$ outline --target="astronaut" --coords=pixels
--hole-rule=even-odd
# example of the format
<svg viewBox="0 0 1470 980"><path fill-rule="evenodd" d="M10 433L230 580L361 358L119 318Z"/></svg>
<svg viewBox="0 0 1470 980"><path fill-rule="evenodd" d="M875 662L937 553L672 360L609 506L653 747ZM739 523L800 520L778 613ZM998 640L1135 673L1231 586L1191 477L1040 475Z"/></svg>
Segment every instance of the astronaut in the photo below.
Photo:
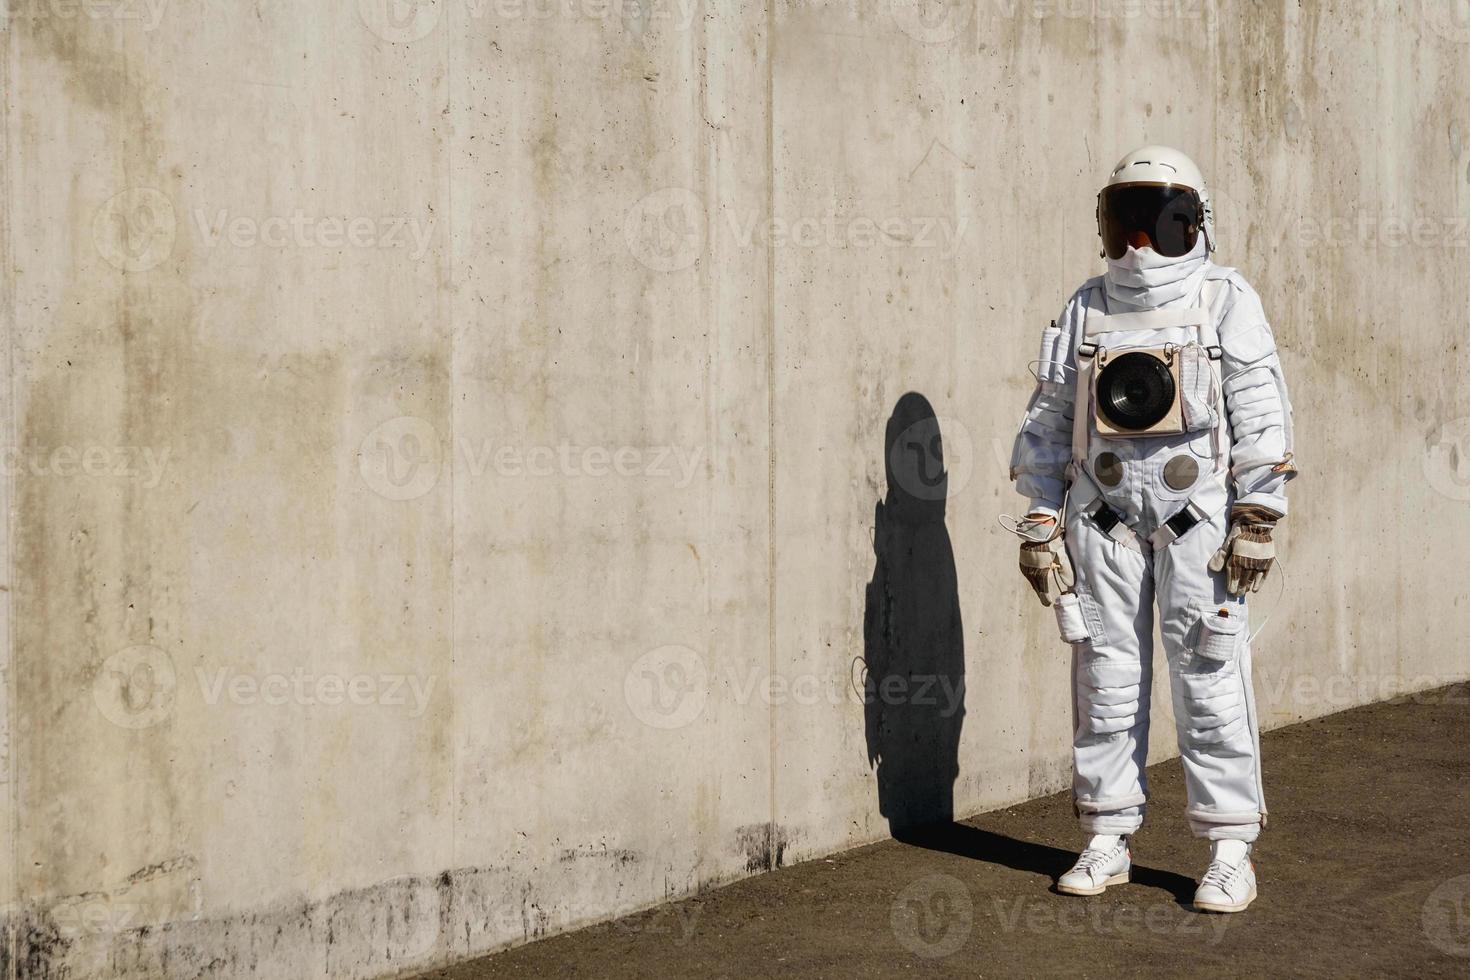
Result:
<svg viewBox="0 0 1470 980"><path fill-rule="evenodd" d="M1088 846L1056 885L1065 894L1094 895L1130 879L1129 838L1144 820L1155 605L1170 676L1171 695L1187 788L1187 821L1194 835L1211 841L1211 860L1193 899L1197 910L1242 912L1258 894L1250 849L1266 822L1256 710L1252 689L1247 594L1258 589L1274 559L1273 526L1288 513L1284 486L1294 474L1291 408L1276 346L1258 296L1237 271L1211 262L1216 243L1209 195L1199 167L1177 149L1146 145L1121 159L1098 196L1097 220L1107 272L1082 284L1043 336L1035 389L1013 448L1012 478L1031 506L1013 529L1022 536L1020 568L1044 604L1054 608L1063 640L1072 645L1074 668L1074 802Z"/></svg>

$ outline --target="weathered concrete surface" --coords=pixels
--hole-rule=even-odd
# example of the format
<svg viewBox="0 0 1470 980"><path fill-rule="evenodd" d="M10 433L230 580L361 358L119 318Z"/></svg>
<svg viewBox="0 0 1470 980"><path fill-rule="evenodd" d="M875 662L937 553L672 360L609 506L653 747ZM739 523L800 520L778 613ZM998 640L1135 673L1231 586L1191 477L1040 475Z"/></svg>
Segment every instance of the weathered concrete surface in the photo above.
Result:
<svg viewBox="0 0 1470 980"><path fill-rule="evenodd" d="M1027 597L994 514L1015 507L1003 465L1040 329L1097 263L1091 213L1096 175L1143 139L1187 147L1216 181L1222 250L1261 290L1291 374L1304 469L1283 543L1292 576L1259 653L1262 710L1271 725L1465 677L1463 593L1443 577L1470 543L1459 441L1470 435L1461 343L1470 189L1470 30L1455 4L1123 4L698 3L527 5L479 0L218 4L30 1L9 5L3 83L7 456L7 813L3 884L12 975L375 975L446 963L885 836L889 821L977 811L1059 789L1067 774L1065 660L1046 613ZM861 664L910 685L863 705Z"/></svg>

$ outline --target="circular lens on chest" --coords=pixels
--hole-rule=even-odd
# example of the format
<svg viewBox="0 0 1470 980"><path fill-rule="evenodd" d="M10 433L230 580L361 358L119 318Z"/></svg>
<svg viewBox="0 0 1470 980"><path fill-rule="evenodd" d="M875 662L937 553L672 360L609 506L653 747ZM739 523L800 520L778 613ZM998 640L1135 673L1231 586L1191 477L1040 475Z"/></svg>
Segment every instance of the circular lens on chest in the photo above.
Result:
<svg viewBox="0 0 1470 980"><path fill-rule="evenodd" d="M1097 396L1100 413L1117 429L1127 431L1141 431L1155 425L1167 415L1175 403L1175 383L1166 364L1153 354L1142 352L1125 353L1111 361L1102 370L1097 381Z"/></svg>
<svg viewBox="0 0 1470 980"><path fill-rule="evenodd" d="M1094 476L1101 485L1108 488L1113 488L1121 483L1124 474L1122 462L1118 456L1111 452L1103 452L1096 457L1093 467Z"/></svg>
<svg viewBox="0 0 1470 980"><path fill-rule="evenodd" d="M1194 486L1199 474L1199 465L1196 459L1190 455L1180 455L1168 460L1163 469L1163 479L1166 485L1172 489L1178 491L1186 490Z"/></svg>

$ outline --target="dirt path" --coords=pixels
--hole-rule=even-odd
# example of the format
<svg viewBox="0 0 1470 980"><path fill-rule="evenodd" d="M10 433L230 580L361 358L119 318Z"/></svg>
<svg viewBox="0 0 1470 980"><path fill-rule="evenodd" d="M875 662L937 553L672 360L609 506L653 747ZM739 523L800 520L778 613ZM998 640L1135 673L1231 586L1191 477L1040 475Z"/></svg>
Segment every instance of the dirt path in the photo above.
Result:
<svg viewBox="0 0 1470 980"><path fill-rule="evenodd" d="M1183 828L1183 782L1177 759L1151 768L1151 822L1134 838L1134 882L1095 899L1068 898L1051 892L1051 879L1070 864L1079 840L1067 794L977 816L917 843L890 841L776 871L696 898L424 975L445 980L514 977L729 977L1068 976L1116 978L1135 974L1470 977L1470 685L1458 685L1294 726L1266 735L1264 753L1271 826L1255 849L1261 896L1247 914L1203 916L1185 908L1208 854Z"/></svg>

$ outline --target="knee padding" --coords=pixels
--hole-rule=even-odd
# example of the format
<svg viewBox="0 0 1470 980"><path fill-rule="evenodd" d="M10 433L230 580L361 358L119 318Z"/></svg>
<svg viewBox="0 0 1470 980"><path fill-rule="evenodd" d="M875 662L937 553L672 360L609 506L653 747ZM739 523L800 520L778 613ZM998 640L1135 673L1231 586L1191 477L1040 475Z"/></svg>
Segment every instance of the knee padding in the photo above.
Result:
<svg viewBox="0 0 1470 980"><path fill-rule="evenodd" d="M1239 651L1243 637L1237 635L1226 637L1229 642L1219 644L1221 637L1206 628L1207 611L1194 628L1194 636L1187 659L1179 663L1176 670L1177 688L1176 710L1184 739L1188 745L1204 748L1220 747L1241 735L1248 727L1244 681L1239 668Z"/></svg>
<svg viewBox="0 0 1470 980"><path fill-rule="evenodd" d="M1183 729L1188 744L1201 747L1221 746L1240 735L1245 730L1247 722L1240 677L1231 670L1213 678L1197 673L1189 673L1181 675L1182 703L1185 715Z"/></svg>
<svg viewBox="0 0 1470 980"><path fill-rule="evenodd" d="M1142 664L1135 662L1115 663L1095 659L1079 661L1076 689L1078 708L1079 735L1111 735L1128 731L1138 724L1143 709L1142 678Z"/></svg>

